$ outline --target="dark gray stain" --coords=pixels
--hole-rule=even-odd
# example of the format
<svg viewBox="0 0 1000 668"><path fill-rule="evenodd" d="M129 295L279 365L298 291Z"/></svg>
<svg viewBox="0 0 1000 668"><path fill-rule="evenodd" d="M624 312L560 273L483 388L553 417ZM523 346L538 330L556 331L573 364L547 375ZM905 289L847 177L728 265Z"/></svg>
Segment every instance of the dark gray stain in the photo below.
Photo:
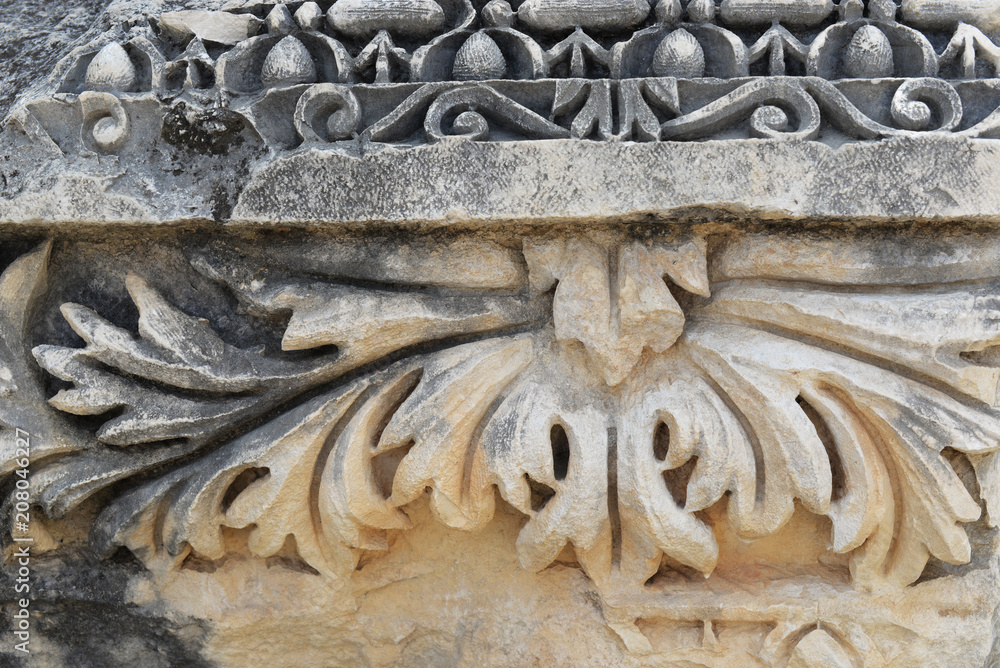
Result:
<svg viewBox="0 0 1000 668"><path fill-rule="evenodd" d="M172 614L169 619L127 601L129 580L148 577L144 567L127 551L121 550L105 562L88 552L70 546L35 557L32 563L31 622L32 654L26 658L5 644L0 654L0 666L65 666L71 668L123 668L137 666L180 666L199 668L213 665L201 657L202 646L208 630L200 620L181 619ZM0 634L7 638L16 603L10 599L1 602ZM14 568L4 567L0 572L0 591L13 592Z"/></svg>
<svg viewBox="0 0 1000 668"><path fill-rule="evenodd" d="M166 111L163 120L161 138L170 145L198 153L214 155L224 155L243 143L241 133L246 126L246 121L240 114L223 108L215 108L193 111L183 102L178 102Z"/></svg>

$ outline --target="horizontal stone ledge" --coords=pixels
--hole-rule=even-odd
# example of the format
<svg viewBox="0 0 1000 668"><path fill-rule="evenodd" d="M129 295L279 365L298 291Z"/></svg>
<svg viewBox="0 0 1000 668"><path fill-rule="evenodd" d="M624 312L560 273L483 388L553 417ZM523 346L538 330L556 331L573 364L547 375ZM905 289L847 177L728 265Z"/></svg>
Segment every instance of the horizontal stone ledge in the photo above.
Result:
<svg viewBox="0 0 1000 668"><path fill-rule="evenodd" d="M0 226L224 224L238 226L388 225L467 226L517 221L522 224L640 220L670 223L724 216L770 221L795 220L891 221L895 220L1000 222L1000 146L992 141L928 135L834 146L804 141L744 140L649 144L566 140L492 143L454 139L433 145L404 149L386 149L358 157L314 149L235 165L222 158L193 172L198 179L189 185L165 172L148 174L158 187L148 188L140 166L121 167L113 178L70 163L53 162L37 184L28 181L15 197L0 200ZM225 191L209 186L217 181L229 185Z"/></svg>

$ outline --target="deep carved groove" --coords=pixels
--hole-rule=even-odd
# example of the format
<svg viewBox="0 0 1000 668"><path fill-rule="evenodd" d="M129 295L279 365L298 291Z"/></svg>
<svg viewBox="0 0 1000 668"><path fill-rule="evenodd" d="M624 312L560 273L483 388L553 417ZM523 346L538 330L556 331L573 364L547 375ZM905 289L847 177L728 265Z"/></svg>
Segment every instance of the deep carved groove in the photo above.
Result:
<svg viewBox="0 0 1000 668"><path fill-rule="evenodd" d="M677 284L667 276L663 276L662 278L667 288L674 299L681 308L684 313L691 313L694 309L697 296L689 292Z"/></svg>
<svg viewBox="0 0 1000 668"><path fill-rule="evenodd" d="M620 332L621 328L619 303L620 295L620 279L619 274L620 268L619 264L620 260L618 248L614 246L608 250L608 277L609 283L608 288L610 323L610 328L612 332Z"/></svg>
<svg viewBox="0 0 1000 668"><path fill-rule="evenodd" d="M612 552L612 564L617 567L621 560L621 517L620 513L617 481L618 477L618 441L617 428L608 426L607 473L608 483L607 488L609 521L611 530Z"/></svg>
<svg viewBox="0 0 1000 668"><path fill-rule="evenodd" d="M320 576L320 571L309 564L306 560L301 557L298 544L294 535L289 535L280 550L275 554L266 558L265 562L269 568L278 567L291 571L299 573L303 573L316 576Z"/></svg>
<svg viewBox="0 0 1000 668"><path fill-rule="evenodd" d="M393 482L399 466L402 461L414 446L415 442L411 441L406 445L377 454L371 459L371 470L376 486L384 499L389 499L392 494Z"/></svg>
<svg viewBox="0 0 1000 668"><path fill-rule="evenodd" d="M219 567L220 563L200 556L191 551L183 560L180 567L184 570L188 570L203 573L214 573Z"/></svg>
<svg viewBox="0 0 1000 668"><path fill-rule="evenodd" d="M358 396L344 412L328 434L324 444L318 456L310 486L310 509L314 530L318 535L322 530L322 523L319 510L319 492L322 481L322 473L325 469L327 460L338 439L350 421L365 403L377 391L377 387L369 387Z"/></svg>
<svg viewBox="0 0 1000 668"><path fill-rule="evenodd" d="M530 504L533 511L538 512L542 511L549 501L556 493L551 487L533 479L528 474L524 474L531 491Z"/></svg>
<svg viewBox="0 0 1000 668"><path fill-rule="evenodd" d="M669 451L670 441L670 431L669 427L666 423L661 421L657 426L654 434L653 445L653 453L657 460L661 462L665 461Z"/></svg>
<svg viewBox="0 0 1000 668"><path fill-rule="evenodd" d="M402 378L394 390L397 394L390 405L380 419L379 423L373 434L371 445L373 449L378 447L383 433L385 429L392 417L406 400L415 391L423 376L423 369L419 369Z"/></svg>
<svg viewBox="0 0 1000 668"><path fill-rule="evenodd" d="M1000 346L993 345L977 351L967 351L961 352L959 356L964 360L970 363L977 365L991 367L1000 367Z"/></svg>
<svg viewBox="0 0 1000 668"><path fill-rule="evenodd" d="M551 427L550 434L550 442L552 451L554 476L556 480L564 480L568 472L570 456L570 446L568 436L563 426L557 423Z"/></svg>
<svg viewBox="0 0 1000 668"><path fill-rule="evenodd" d="M712 376L706 369L701 369L705 373L704 378L738 421L753 451L755 467L755 498L758 505L763 502L766 483L766 474L764 454L760 441L749 419L732 398Z"/></svg>
<svg viewBox="0 0 1000 668"><path fill-rule="evenodd" d="M245 470L239 473L227 489L223 497L221 505L221 509L224 514L227 511L238 496L250 486L255 481L267 477L270 473L269 469L265 467L253 467Z"/></svg>
<svg viewBox="0 0 1000 668"><path fill-rule="evenodd" d="M832 484L831 501L836 501L843 498L847 491L847 482L843 462L841 458L834 438L826 422L813 406L800 395L796 400L800 407L812 423L820 440L824 446L829 460L832 478Z"/></svg>
<svg viewBox="0 0 1000 668"><path fill-rule="evenodd" d="M697 463L697 457L692 457L680 466L663 471L662 477L669 492L677 505L682 508L686 505L687 488ZM659 462L665 462L670 450L670 429L666 422L660 421L654 433L653 444L653 454Z"/></svg>
<svg viewBox="0 0 1000 668"><path fill-rule="evenodd" d="M697 463L697 457L693 457L680 466L663 472L663 478L669 492L679 507L683 508L686 504L687 492L687 488Z"/></svg>
<svg viewBox="0 0 1000 668"><path fill-rule="evenodd" d="M400 447L392 449L373 455L370 466L371 474L374 478L375 484L384 498L388 499L392 493L392 487L396 472L400 463L414 445L412 441ZM394 390L398 393L380 420L372 438L371 447L375 450L379 445L384 431L392 417L417 388L423 376L423 369L409 373L400 382Z"/></svg>

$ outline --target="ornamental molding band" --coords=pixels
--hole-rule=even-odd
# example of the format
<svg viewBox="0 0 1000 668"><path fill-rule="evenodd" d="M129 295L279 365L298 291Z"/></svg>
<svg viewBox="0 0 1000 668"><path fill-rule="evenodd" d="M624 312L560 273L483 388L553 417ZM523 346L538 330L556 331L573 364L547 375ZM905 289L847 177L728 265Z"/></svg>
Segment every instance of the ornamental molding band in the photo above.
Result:
<svg viewBox="0 0 1000 668"><path fill-rule="evenodd" d="M0 42L27 54L0 76L15 92L0 126L0 601L0 664L31 666L551 666L855 668L1000 666L1000 143L1000 0L346 0L292 3L109 0L95 7L73 0L60 20L42 12L33 37L0 14Z"/></svg>
<svg viewBox="0 0 1000 668"><path fill-rule="evenodd" d="M189 10L164 13L141 26L80 48L61 63L52 96L24 106L21 122L61 145L50 124L81 126L84 144L97 152L114 153L137 139L130 118L158 116L165 133L182 133L197 118L207 126L201 139L210 151L231 126L246 124L273 151L317 144L348 152L461 138L466 140L563 139L666 141L745 136L769 138L867 140L929 131L992 139L1000 130L999 47L988 34L1000 27L1000 5L985 1L889 0L842 0L755 1L659 0L653 7L645 0L524 0L516 10L505 0L474 6L471 0L341 0L327 7L314 3L265 5L256 0L221 11Z"/></svg>

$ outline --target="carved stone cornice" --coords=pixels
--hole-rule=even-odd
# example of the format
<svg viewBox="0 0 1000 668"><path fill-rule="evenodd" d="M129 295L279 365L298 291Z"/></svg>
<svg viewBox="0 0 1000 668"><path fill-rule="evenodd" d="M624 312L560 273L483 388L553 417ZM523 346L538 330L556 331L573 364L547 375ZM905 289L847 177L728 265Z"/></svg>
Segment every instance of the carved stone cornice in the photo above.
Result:
<svg viewBox="0 0 1000 668"><path fill-rule="evenodd" d="M753 215L773 219L798 218L999 219L991 185L999 177L994 154L1000 86L988 58L994 12L985 5L905 3L895 12L890 3L850 1L806 21L798 4L723 3L715 12L711 2L653 8L633 24L547 30L555 14L489 5L441 4L443 20L410 35L381 10L369 9L386 30L344 32L326 6L253 4L227 12L193 12L150 17L149 25L114 30L67 56L44 87L23 98L0 134L6 158L0 166L0 223L175 224L196 220L259 224L329 222L479 223L512 220L586 220L602 209L632 219L644 216ZM504 55L503 74L483 81L463 80L490 57L466 55L454 77L454 61L468 39L480 50L490 34ZM892 70L864 64L863 54L887 55L872 30L890 41ZM378 179L383 197L368 197L355 185ZM511 56L511 44L532 44L524 58ZM848 59L867 78L844 78ZM551 183L547 198L532 197L538 182ZM69 204L57 210L45 203L53 192ZM885 140L907 143L905 159L887 145ZM493 170L501 170L508 189L497 191ZM377 69L410 63L379 79ZM606 53L611 69L595 62L593 53ZM293 72L295 61L310 71L305 79ZM865 197L842 197L843 188L865 193ZM712 178L685 179L693 169ZM960 60L971 66L968 72L950 67ZM496 36L518 34L513 43Z"/></svg>
<svg viewBox="0 0 1000 668"><path fill-rule="evenodd" d="M0 484L31 468L28 488L8 487L7 510L23 504L50 526L82 522L100 559L127 550L161 583L187 571L221 570L230 556L249 572L273 563L301 587L381 588L377 573L420 530L486 535L510 551L511 576L531 580L567 570L629 653L658 662L789 665L813 643L838 666L885 666L941 642L946 666L997 655L986 637L1000 603L1000 142L1000 1L886 0L523 0L344 0L273 5L250 0L223 11L170 12L111 32L66 56L48 83L24 97L0 131ZM696 630L699 654L658 643L650 624ZM33 435L30 458L18 449L21 432Z"/></svg>

